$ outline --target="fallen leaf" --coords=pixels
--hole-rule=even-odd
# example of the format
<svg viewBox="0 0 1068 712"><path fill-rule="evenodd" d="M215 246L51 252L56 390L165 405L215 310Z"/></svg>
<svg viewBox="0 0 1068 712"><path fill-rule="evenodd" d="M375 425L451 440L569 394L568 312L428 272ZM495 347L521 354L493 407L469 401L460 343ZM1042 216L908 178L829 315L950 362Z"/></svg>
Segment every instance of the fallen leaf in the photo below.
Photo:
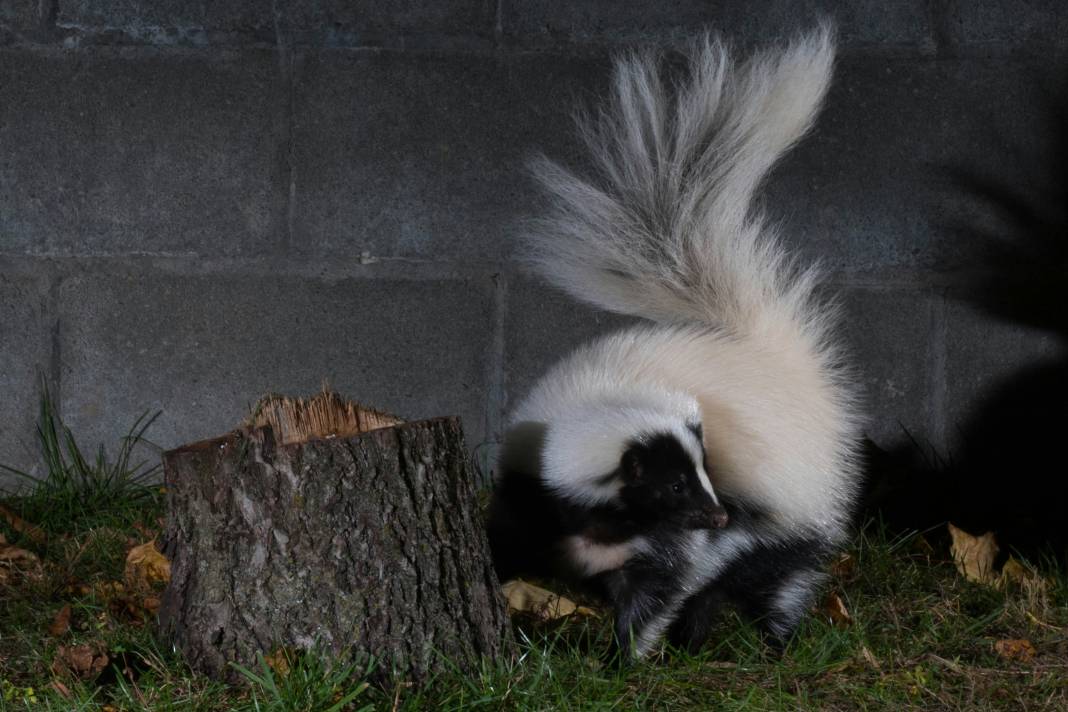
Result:
<svg viewBox="0 0 1068 712"><path fill-rule="evenodd" d="M838 594L834 592L830 592L825 597L821 603L819 608L819 612L828 619L831 623L837 627L844 627L848 626L852 623L852 619L846 607Z"/></svg>
<svg viewBox="0 0 1068 712"><path fill-rule="evenodd" d="M34 576L40 572L40 561L36 555L21 548L9 545L5 542L0 544L0 584L5 584L20 575L27 575Z"/></svg>
<svg viewBox="0 0 1068 712"><path fill-rule="evenodd" d="M1032 643L1026 639L1003 639L995 642L994 645L995 652L1002 658L1006 660L1012 660L1022 662L1028 662L1034 658L1036 651Z"/></svg>
<svg viewBox="0 0 1068 712"><path fill-rule="evenodd" d="M52 665L52 672L58 676L65 675L84 680L91 680L96 678L107 665L109 660L103 645L100 641L96 642L69 646L60 645L57 649Z"/></svg>
<svg viewBox="0 0 1068 712"><path fill-rule="evenodd" d="M133 547L127 555L125 574L127 585L134 587L149 587L155 584L169 582L171 573L170 568L170 562L159 552L154 539L141 545Z"/></svg>
<svg viewBox="0 0 1068 712"><path fill-rule="evenodd" d="M881 671L881 665L870 649L866 646L862 646L860 652L860 657L872 668L877 671Z"/></svg>
<svg viewBox="0 0 1068 712"><path fill-rule="evenodd" d="M280 647L271 653L264 656L264 663L279 676L284 677L288 675L291 669L290 664L293 652L284 647Z"/></svg>
<svg viewBox="0 0 1068 712"><path fill-rule="evenodd" d="M60 696L66 699L71 699L72 694L68 687L58 680L52 680L50 685Z"/></svg>
<svg viewBox="0 0 1068 712"><path fill-rule="evenodd" d="M38 557L31 552L14 546L4 545L0 550L0 563L6 563L12 565L30 566L35 565L39 562Z"/></svg>
<svg viewBox="0 0 1068 712"><path fill-rule="evenodd" d="M525 613L533 615L543 620L553 620L575 614L589 616L598 616L595 610L585 607L579 606L569 599L542 588L533 585L519 579L515 579L504 584L502 588L508 604L509 613Z"/></svg>
<svg viewBox="0 0 1068 712"><path fill-rule="evenodd" d="M12 529L26 536L36 543L41 543L46 540L46 536L40 528L25 521L14 512L3 505L0 505L0 516L8 522Z"/></svg>
<svg viewBox="0 0 1068 712"><path fill-rule="evenodd" d="M1043 598L1048 591L1049 582L1036 571L1028 566L1023 564L1011 556L1003 565L999 579L999 585L1015 584L1020 586L1029 598L1036 599Z"/></svg>
<svg viewBox="0 0 1068 712"><path fill-rule="evenodd" d="M49 634L54 637L59 637L65 634L70 628L71 608L70 604L66 604L55 616L49 628Z"/></svg>
<svg viewBox="0 0 1068 712"><path fill-rule="evenodd" d="M978 537L973 536L949 523L947 525L952 538L951 552L959 572L963 574L968 580L986 584L994 584L996 580L994 569L994 561L999 551L993 532L988 532Z"/></svg>
<svg viewBox="0 0 1068 712"><path fill-rule="evenodd" d="M852 576L856 570L856 560L850 553L842 552L831 566L830 572L834 576L840 578L847 578Z"/></svg>
<svg viewBox="0 0 1068 712"><path fill-rule="evenodd" d="M935 553L934 548L922 534L917 534L912 540L910 548L917 553L929 557Z"/></svg>

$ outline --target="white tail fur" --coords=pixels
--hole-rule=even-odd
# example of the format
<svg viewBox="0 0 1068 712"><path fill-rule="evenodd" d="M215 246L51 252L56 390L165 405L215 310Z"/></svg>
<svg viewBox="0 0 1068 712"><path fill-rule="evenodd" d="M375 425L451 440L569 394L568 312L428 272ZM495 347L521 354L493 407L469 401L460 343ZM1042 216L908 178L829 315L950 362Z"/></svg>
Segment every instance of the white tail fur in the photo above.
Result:
<svg viewBox="0 0 1068 712"><path fill-rule="evenodd" d="M830 82L834 52L831 30L822 27L777 51L768 50L739 64L719 39L707 36L692 45L687 56L688 76L670 90L661 75L660 59L649 53L632 54L617 60L611 97L606 108L579 121L581 134L594 159L594 174L587 179L546 158L537 158L532 169L554 200L551 215L538 222L531 236L535 263L549 280L578 298L610 310L664 322L695 321L738 333L787 324L819 339L822 330L821 311L811 307L816 271L796 269L752 205L754 193L775 162L810 128Z"/></svg>

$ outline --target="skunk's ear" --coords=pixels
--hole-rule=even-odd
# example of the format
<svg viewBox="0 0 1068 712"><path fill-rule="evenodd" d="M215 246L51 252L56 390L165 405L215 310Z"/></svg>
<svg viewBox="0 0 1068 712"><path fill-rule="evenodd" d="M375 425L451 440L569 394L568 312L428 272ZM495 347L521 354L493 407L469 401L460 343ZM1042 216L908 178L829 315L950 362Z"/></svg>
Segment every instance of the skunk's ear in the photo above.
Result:
<svg viewBox="0 0 1068 712"><path fill-rule="evenodd" d="M641 481L644 474L643 467L635 447L630 447L624 453L621 460L621 469L624 482L628 484L632 484Z"/></svg>

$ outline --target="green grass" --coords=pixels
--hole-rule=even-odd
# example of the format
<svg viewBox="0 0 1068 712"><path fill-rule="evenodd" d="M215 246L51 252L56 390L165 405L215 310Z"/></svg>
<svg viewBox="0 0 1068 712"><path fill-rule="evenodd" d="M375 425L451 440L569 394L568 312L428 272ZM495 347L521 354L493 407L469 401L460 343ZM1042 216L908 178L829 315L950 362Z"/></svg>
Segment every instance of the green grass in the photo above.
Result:
<svg viewBox="0 0 1068 712"><path fill-rule="evenodd" d="M831 585L851 613L852 623L838 628L814 612L782 653L767 648L754 629L726 612L707 648L695 657L665 648L649 660L621 669L601 663L611 632L608 616L541 624L517 619L518 658L483 668L477 676L446 671L422 687L366 685L367 670L313 652L289 656L289 674L277 673L261 661L241 671L248 684L225 685L196 674L154 632L151 616L125 609L104 584L122 579L126 550L151 534L162 507L158 490L142 478L151 469L133 466L126 440L114 460L81 458L76 443L49 408L42 408L42 439L49 476L31 491L2 502L49 533L46 542L33 541L0 518L0 531L8 540L41 556L41 571L0 584L0 710L270 710L348 710L557 709L876 710L927 709L1010 710L1068 709L1068 575L1052 561L1038 562L1048 582L1047 591L997 590L961 579L950 560L945 533L892 537L874 523L858 535L850 551L852 565L835 567ZM112 664L93 681L78 681L51 670L62 646L91 643L106 651ZM995 641L1027 638L1038 652L1031 660L1005 660L995 651ZM55 638L47 630L57 612L68 603L72 610L70 630ZM130 436L144 434L139 424Z"/></svg>
<svg viewBox="0 0 1068 712"><path fill-rule="evenodd" d="M47 387L42 384L43 396L41 400L37 431L43 474L37 477L0 463L0 470L14 475L28 493L18 498L21 515L48 533L61 535L86 531L96 527L123 526L130 523L131 518L162 512L158 488L151 483L158 478L161 467L158 461L134 460L138 447L148 444L143 436L158 416L145 414L136 420L119 444L113 457L109 458L102 444L91 457L85 454L71 431L60 420Z"/></svg>

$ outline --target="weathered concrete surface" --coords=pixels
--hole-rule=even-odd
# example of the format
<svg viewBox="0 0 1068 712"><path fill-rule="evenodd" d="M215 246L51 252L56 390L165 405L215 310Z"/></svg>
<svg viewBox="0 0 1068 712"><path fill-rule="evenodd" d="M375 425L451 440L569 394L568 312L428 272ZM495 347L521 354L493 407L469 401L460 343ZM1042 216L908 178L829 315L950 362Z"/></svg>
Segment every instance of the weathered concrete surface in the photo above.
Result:
<svg viewBox="0 0 1068 712"><path fill-rule="evenodd" d="M906 432L926 438L940 428L940 410L943 396L938 376L944 347L941 332L941 297L906 289L884 288L851 288L838 295L843 308L839 331L845 343L847 361L855 370L863 387L862 398L869 416L864 432L876 442L887 444L907 440Z"/></svg>
<svg viewBox="0 0 1068 712"><path fill-rule="evenodd" d="M502 405L505 409L515 407L543 373L559 359L581 345L597 337L638 322L639 320L601 311L577 302L561 292L528 275L516 275L509 283L506 300L504 369L505 387Z"/></svg>
<svg viewBox="0 0 1068 712"><path fill-rule="evenodd" d="M133 254L258 254L275 249L285 222L285 188L280 179L285 148L279 123L285 106L275 61L269 52L219 53L125 51L109 49L86 52L0 50L0 250L26 254L70 255Z"/></svg>
<svg viewBox="0 0 1068 712"><path fill-rule="evenodd" d="M221 2L189 2L185 0L59 0L56 17L58 32L70 42L198 46L215 45L271 45L280 37L295 45L413 48L423 46L444 46L485 45L493 40L496 18L496 3L491 0L454 0L448 3L432 0L380 0L356 3L339 0L244 0Z"/></svg>
<svg viewBox="0 0 1068 712"><path fill-rule="evenodd" d="M327 256L367 251L372 256L494 263L514 253L520 217L532 213L538 197L523 165L539 149L558 155L574 152L567 109L592 79L604 75L605 62L534 56L499 58L472 56L325 53L308 57L297 71L293 147L295 206L293 245L296 250Z"/></svg>
<svg viewBox="0 0 1068 712"><path fill-rule="evenodd" d="M86 442L113 441L142 411L163 411L152 432L153 440L165 448L225 433L238 423L261 396L270 391L296 395L314 393L326 381L341 394L406 418L422 418L455 413L462 417L469 444L477 445L484 436L486 362L491 336L491 286L489 281L414 282L367 280L323 281L297 278L184 276L155 273L114 274L90 272L63 282L59 293L64 418Z"/></svg>
<svg viewBox="0 0 1068 712"><path fill-rule="evenodd" d="M48 284L43 280L17 275L6 275L0 270L0 390L4 395L0 400L0 464L34 474L39 461L34 426L37 417L41 378L50 378L52 324L48 312ZM0 488L20 483L11 474L0 470Z"/></svg>
<svg viewBox="0 0 1068 712"><path fill-rule="evenodd" d="M550 0L504 0L502 4L502 29L507 40L522 46L566 46L572 43L602 43L661 42L688 37L704 26L734 36L746 43L764 43L790 36L800 26L812 26L822 17L834 19L844 44L893 48L905 46L920 52L929 49L934 43L928 4L919 0L886 3L873 0L845 3L816 0L801 3L784 0L760 3L759 9L744 0L674 0L655 4L638 0L579 0L559 4Z"/></svg>

